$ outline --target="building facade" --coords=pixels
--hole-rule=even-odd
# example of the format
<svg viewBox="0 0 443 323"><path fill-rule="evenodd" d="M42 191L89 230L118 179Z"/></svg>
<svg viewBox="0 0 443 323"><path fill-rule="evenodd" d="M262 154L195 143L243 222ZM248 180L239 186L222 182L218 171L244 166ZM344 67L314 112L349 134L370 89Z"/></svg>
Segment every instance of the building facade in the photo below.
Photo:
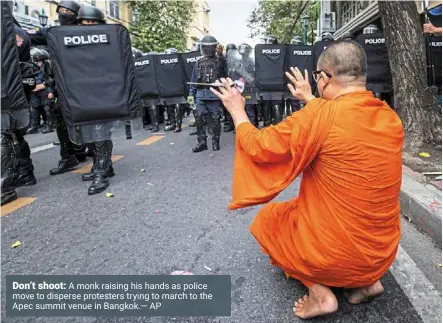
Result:
<svg viewBox="0 0 443 323"><path fill-rule="evenodd" d="M40 15L45 14L48 18L47 27L58 25L57 15L56 10L57 6L60 1L50 0L14 0L13 5L14 15L19 23L26 28L42 27L39 20ZM119 23L127 27L132 23L132 10L124 1L112 0L78 0L79 4L92 5L96 6L104 11L108 22L113 23Z"/></svg>
<svg viewBox="0 0 443 323"><path fill-rule="evenodd" d="M382 28L378 8L378 4L377 0L355 1L337 1L327 0L325 1L321 1L320 7L319 34L323 32L332 32L335 39L339 39L345 32L358 33L366 26L371 23L377 24L379 28ZM438 5L441 5L441 1L425 1L427 8L430 9ZM423 12L423 1L415 1L419 13Z"/></svg>
<svg viewBox="0 0 443 323"><path fill-rule="evenodd" d="M206 35L210 34L210 9L207 1L203 0L196 0L196 11L194 15L194 19L190 25L188 33L187 48L189 51L192 47L193 43L199 41Z"/></svg>

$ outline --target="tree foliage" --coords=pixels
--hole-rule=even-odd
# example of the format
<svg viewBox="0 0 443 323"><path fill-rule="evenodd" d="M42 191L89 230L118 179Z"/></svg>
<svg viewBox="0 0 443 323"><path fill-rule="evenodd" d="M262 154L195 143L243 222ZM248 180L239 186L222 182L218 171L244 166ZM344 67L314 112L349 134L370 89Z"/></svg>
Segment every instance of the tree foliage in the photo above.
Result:
<svg viewBox="0 0 443 323"><path fill-rule="evenodd" d="M279 43L289 43L295 35L303 36L302 18L306 13L309 17L308 38L309 43L315 38L314 30L316 30L316 22L319 16L320 5L318 0L312 1L304 1L284 0L278 1L260 0L257 8L251 14L248 20L248 26L250 29L250 37L264 36L271 34L277 37Z"/></svg>
<svg viewBox="0 0 443 323"><path fill-rule="evenodd" d="M179 1L169 0L165 1L155 0L146 1L140 0L126 2L132 8L135 18L130 30L134 36L132 39L133 46L145 52L155 51L156 52L162 52L168 48L172 47L182 51L186 51L187 37L188 31L196 10L196 3L193 1Z"/></svg>

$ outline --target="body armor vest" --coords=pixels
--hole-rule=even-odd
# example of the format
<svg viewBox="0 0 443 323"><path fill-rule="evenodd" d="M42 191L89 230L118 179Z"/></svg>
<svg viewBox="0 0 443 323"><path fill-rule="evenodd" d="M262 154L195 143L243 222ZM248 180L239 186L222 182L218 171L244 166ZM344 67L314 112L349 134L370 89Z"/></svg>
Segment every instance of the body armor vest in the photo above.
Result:
<svg viewBox="0 0 443 323"><path fill-rule="evenodd" d="M221 60L225 58L213 57L204 57L197 62L198 66L197 72L198 76L197 82L202 83L213 83L221 77L223 77L224 72L222 70L222 64Z"/></svg>

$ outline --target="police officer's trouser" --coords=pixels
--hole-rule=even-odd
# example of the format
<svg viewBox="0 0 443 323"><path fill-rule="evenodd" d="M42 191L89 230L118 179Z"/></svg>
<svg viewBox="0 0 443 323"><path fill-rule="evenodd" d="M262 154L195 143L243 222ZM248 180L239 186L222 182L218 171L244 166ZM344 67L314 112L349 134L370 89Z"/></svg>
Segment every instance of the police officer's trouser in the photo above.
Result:
<svg viewBox="0 0 443 323"><path fill-rule="evenodd" d="M256 127L258 127L258 116L257 105L255 104L246 104L245 110L248 117L251 123Z"/></svg>
<svg viewBox="0 0 443 323"><path fill-rule="evenodd" d="M69 137L68 131L63 118L59 101L57 101L54 106L54 110L56 130L57 136L59 140L60 144L60 153L61 159L58 166L50 171L50 175L56 175L64 173L68 171L74 167L80 162L85 161L87 158L85 145L77 145L72 142Z"/></svg>
<svg viewBox="0 0 443 323"><path fill-rule="evenodd" d="M31 157L31 152L28 144L23 135L24 130L16 130L12 131L5 131L1 133L1 206L16 199L17 195L15 191L15 187L33 185L37 183L34 175L34 168Z"/></svg>
<svg viewBox="0 0 443 323"><path fill-rule="evenodd" d="M221 129L221 119L223 111L221 101L217 100L205 100L197 99L196 104L196 109L195 113L197 132L197 138L198 142L206 141L207 137L205 127L205 120L207 120L208 124L211 128L212 136L212 140L218 142L220 137Z"/></svg>

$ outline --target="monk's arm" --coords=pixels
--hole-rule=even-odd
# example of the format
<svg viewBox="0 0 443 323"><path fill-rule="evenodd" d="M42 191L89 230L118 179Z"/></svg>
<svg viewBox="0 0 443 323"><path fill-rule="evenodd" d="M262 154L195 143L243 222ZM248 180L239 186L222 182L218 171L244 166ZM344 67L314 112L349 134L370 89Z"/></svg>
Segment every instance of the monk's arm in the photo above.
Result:
<svg viewBox="0 0 443 323"><path fill-rule="evenodd" d="M275 126L272 126L259 130L252 125L244 112L246 118L233 118L236 122L236 137L237 145L251 157L254 162L273 163L288 161L289 162L292 158L290 149L291 125L290 127L291 122L288 118Z"/></svg>

